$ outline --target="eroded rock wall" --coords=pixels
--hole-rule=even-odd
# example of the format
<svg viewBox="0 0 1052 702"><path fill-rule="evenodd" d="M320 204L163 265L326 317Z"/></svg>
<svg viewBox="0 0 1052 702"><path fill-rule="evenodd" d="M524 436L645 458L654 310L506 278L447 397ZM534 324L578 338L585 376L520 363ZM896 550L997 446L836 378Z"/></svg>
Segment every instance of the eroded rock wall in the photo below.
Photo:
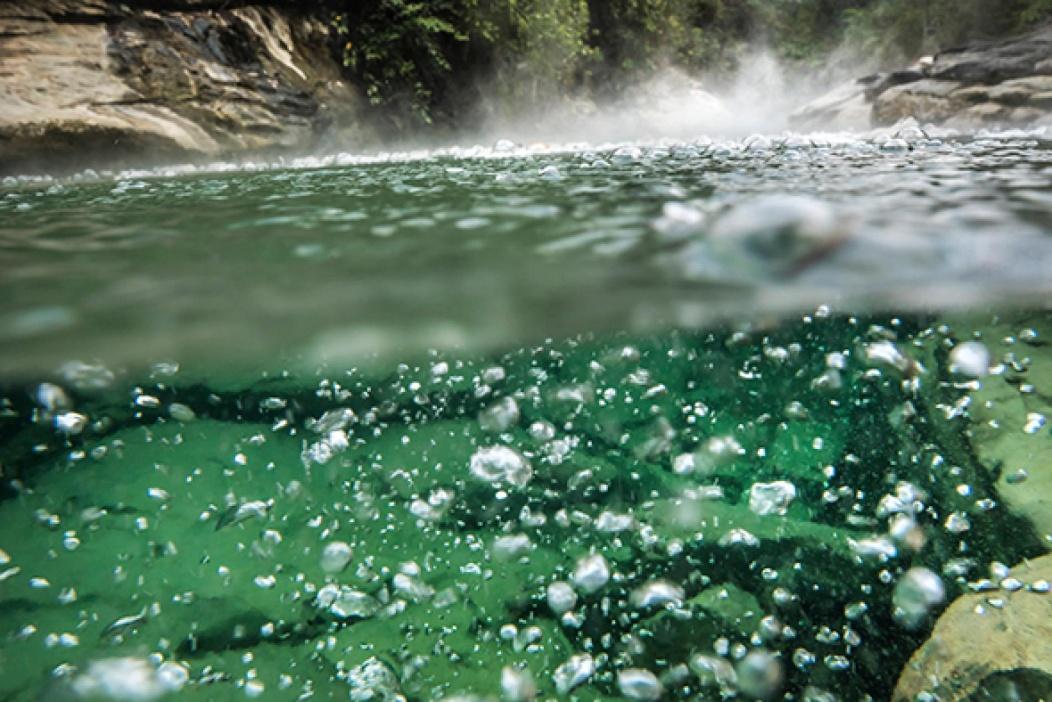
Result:
<svg viewBox="0 0 1052 702"><path fill-rule="evenodd" d="M142 3L136 9L100 1L0 2L0 174L142 163L171 158L188 159L315 148L323 137L350 144L362 137L357 114L362 102L354 88L342 80L340 65L331 48L330 30L324 16L255 3L190 1Z"/></svg>
<svg viewBox="0 0 1052 702"><path fill-rule="evenodd" d="M796 125L804 127L866 127L893 124L905 118L913 118L921 122L967 129L992 125L1010 126L1052 124L1052 25L1020 37L941 52L905 69L867 77L840 87L797 111L791 118Z"/></svg>

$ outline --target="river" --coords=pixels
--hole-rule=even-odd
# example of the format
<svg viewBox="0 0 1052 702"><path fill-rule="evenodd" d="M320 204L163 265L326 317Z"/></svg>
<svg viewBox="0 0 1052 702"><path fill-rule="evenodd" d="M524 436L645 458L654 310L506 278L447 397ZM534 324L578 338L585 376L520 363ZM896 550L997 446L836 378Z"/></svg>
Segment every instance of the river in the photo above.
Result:
<svg viewBox="0 0 1052 702"><path fill-rule="evenodd" d="M953 599L1004 585L1003 595L1040 596L1043 581L1012 581L1008 568L1049 549L1052 437L1044 418L1051 409L1052 140L1043 130L962 134L905 124L864 134L827 133L603 144L498 144L422 151L8 179L0 185L0 464L4 479L0 509L0 697L13 700L294 699L700 699L889 700L909 659ZM1017 692L1045 683L1012 681L1013 663L991 664Z"/></svg>

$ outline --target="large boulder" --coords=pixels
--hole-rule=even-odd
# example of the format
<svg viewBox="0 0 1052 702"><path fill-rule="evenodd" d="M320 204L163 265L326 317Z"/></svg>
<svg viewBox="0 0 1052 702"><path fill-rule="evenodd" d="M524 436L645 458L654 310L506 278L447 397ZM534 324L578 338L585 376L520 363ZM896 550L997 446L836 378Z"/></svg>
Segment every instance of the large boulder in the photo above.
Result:
<svg viewBox="0 0 1052 702"><path fill-rule="evenodd" d="M242 3L226 4L185 2L157 4L165 10L132 9L111 3L49 0L42 2L8 2L0 6L0 51L5 59L0 75L0 174L141 162L145 159L211 157L239 153L309 148L332 129L356 127L355 113L361 102L355 90L341 80L341 68L330 47L330 30L323 18L300 11Z"/></svg>
<svg viewBox="0 0 1052 702"><path fill-rule="evenodd" d="M871 76L848 85L839 87L796 111L790 118L793 124L804 127L830 127L890 125L908 117L923 122L965 129L993 125L1025 125L1052 121L1052 25L1023 36L997 42L980 43L965 48L951 49L923 59L909 68Z"/></svg>
<svg viewBox="0 0 1052 702"><path fill-rule="evenodd" d="M930 638L914 655L901 674L893 698L893 702L915 702L921 700L937 700L941 702L978 702L986 700L1016 700L1026 702L1048 699L1052 689L1052 596L1047 591L1048 582L1052 577L1052 555L1047 555L1016 567L1002 583L1002 590L995 592L977 592L960 597L940 617Z"/></svg>
<svg viewBox="0 0 1052 702"><path fill-rule="evenodd" d="M969 413L971 425L968 433L972 449L995 483L1000 498L1013 512L1029 521L1043 544L1052 549L1052 432L1047 424L1052 417L1052 348L1047 345L1052 339L1052 318L1046 313L1001 318L996 324L978 324L963 320L956 326L959 332L978 329L995 365L996 373L981 379L970 397Z"/></svg>

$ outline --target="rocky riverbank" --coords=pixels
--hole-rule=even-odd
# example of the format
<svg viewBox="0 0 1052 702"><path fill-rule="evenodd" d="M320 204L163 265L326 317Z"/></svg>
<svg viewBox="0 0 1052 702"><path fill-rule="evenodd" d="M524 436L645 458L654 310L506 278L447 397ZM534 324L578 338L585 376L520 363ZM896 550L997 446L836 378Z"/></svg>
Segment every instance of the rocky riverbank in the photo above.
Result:
<svg viewBox="0 0 1052 702"><path fill-rule="evenodd" d="M967 129L993 125L1052 124L1052 29L1052 25L1020 37L948 50L920 60L906 69L868 76L842 86L805 106L792 115L791 120L796 127L864 127L889 125L910 117L922 122Z"/></svg>
<svg viewBox="0 0 1052 702"><path fill-rule="evenodd" d="M134 9L100 0L0 2L0 174L142 163L148 160L211 158L243 153L269 153L314 148L327 136L360 137L358 115L362 102L356 90L342 79L341 66L331 48L330 28L320 13L256 3L183 0L149 3L150 9Z"/></svg>

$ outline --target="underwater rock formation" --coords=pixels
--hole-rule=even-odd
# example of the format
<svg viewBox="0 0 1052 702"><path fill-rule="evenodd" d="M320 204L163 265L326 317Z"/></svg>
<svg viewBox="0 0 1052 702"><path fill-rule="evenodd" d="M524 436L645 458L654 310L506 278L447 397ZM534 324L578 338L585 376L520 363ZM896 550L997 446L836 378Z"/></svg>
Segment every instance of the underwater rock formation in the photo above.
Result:
<svg viewBox="0 0 1052 702"><path fill-rule="evenodd" d="M1029 530L993 500L992 477L964 451L966 418L939 415L967 399L970 388L939 380L952 329L911 322L831 317L824 311L787 325L599 341L585 337L478 359L436 358L383 375L350 373L241 388L236 378L204 385L171 366L155 377L119 378L80 366L77 376L4 392L12 434L2 453L11 494L0 503L1 664L0 697L33 700L40 690L105 687L112 671L133 671L147 689L161 689L174 675L186 699L356 699L547 698L572 692L578 700L721 694L766 699L788 692L800 699L889 699L889 670L900 670L945 600L961 594L994 562L1015 562L1042 552ZM1013 587L997 566L1001 589Z"/></svg>
<svg viewBox="0 0 1052 702"><path fill-rule="evenodd" d="M1049 593L1049 580L1052 576L1052 556L1043 556L1022 564L1008 572L995 573L993 579L985 581L979 591L960 597L940 617L930 638L915 654L900 676L892 702L909 702L926 699L954 702L989 700L1046 700L1052 688L1052 599Z"/></svg>
<svg viewBox="0 0 1052 702"><path fill-rule="evenodd" d="M984 329L984 339L993 356L995 374L985 380L972 395L971 413L973 425L969 436L974 450L996 481L997 493L1013 511L1029 520L1047 548L1052 548L1052 436L1047 425L1047 418L1052 416L1052 360L1043 348L1052 337L1052 327L1046 317L1034 316L1027 318L1007 320Z"/></svg>
<svg viewBox="0 0 1052 702"><path fill-rule="evenodd" d="M330 48L330 28L320 17L303 10L238 3L160 2L144 10L96 0L11 2L0 5L0 52L4 57L0 85L0 173L142 163L160 158L193 158L311 148L329 130L354 129L360 100L356 90L342 81L340 64Z"/></svg>

